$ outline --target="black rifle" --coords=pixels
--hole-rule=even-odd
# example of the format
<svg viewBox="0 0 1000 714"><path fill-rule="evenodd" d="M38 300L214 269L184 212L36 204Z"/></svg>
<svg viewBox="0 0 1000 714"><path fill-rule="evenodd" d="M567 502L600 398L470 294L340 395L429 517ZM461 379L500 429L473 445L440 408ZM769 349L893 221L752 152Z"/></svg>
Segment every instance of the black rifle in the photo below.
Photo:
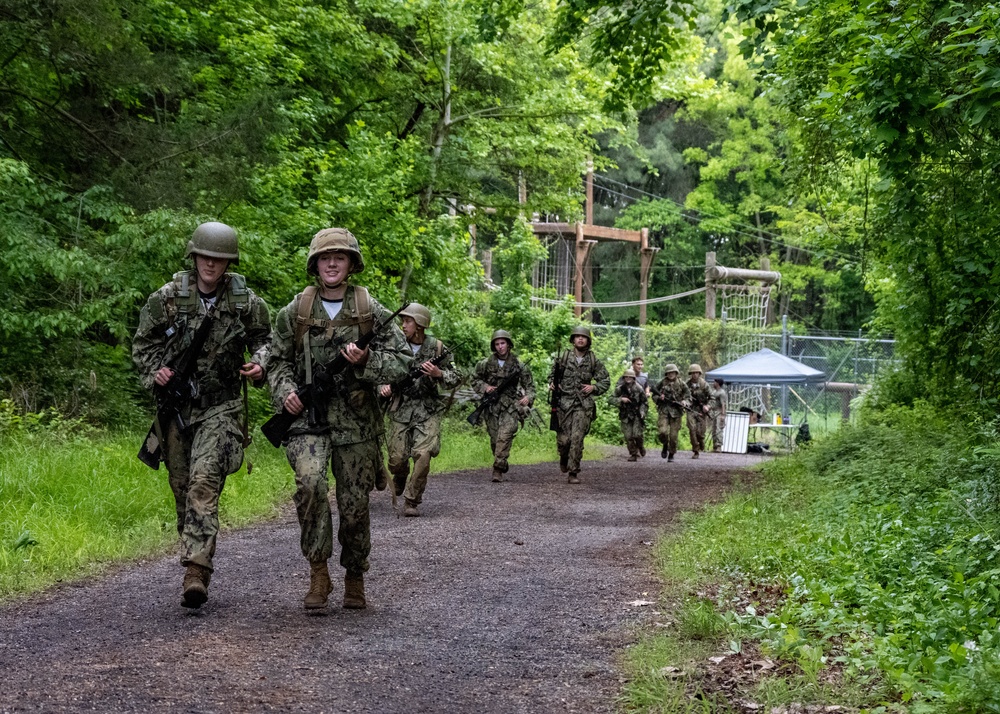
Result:
<svg viewBox="0 0 1000 714"><path fill-rule="evenodd" d="M403 395L413 388L420 379L426 376L421 367L426 361L411 368L408 374L400 381L392 385L392 402L393 408L397 408ZM451 353L451 349L446 347L440 354L428 361L435 366L440 368Z"/></svg>
<svg viewBox="0 0 1000 714"><path fill-rule="evenodd" d="M513 385L517 383L527 363L522 363L518 370L507 376L493 391L488 393L483 396L478 405L469 415L466 420L470 425L477 426L480 422L485 412L496 403L500 400L501 396Z"/></svg>
<svg viewBox="0 0 1000 714"><path fill-rule="evenodd" d="M162 450L162 437L169 424L175 420L180 430L186 428L181 412L193 396L191 381L196 369L198 360L213 324L215 316L215 309L212 305L194 334L190 346L179 356L173 369L174 373L166 385L155 387L157 410L155 419L137 455L138 459L154 470L158 470L163 457Z"/></svg>
<svg viewBox="0 0 1000 714"><path fill-rule="evenodd" d="M659 403L663 403L675 406L692 414L699 415L703 413L689 406L685 406L682 402L667 398L662 391L656 394L655 400Z"/></svg>
<svg viewBox="0 0 1000 714"><path fill-rule="evenodd" d="M562 393L561 383L565 372L565 363L558 355L554 367L553 389L550 393L549 401L550 407L550 411L549 430L559 433L558 406Z"/></svg>
<svg viewBox="0 0 1000 714"><path fill-rule="evenodd" d="M335 358L325 365L314 368L312 374L312 383L297 389L295 393L305 408L308 423L310 427L322 426L325 418L320 414L339 386L340 376L351 364L342 350ZM286 409L281 410L261 426L261 431L272 445L279 447L287 438L288 432L294 422L299 418L300 414L293 414ZM411 303L406 303L385 320L376 324L371 331L361 336L355 343L359 350L365 350L379 332L392 322Z"/></svg>

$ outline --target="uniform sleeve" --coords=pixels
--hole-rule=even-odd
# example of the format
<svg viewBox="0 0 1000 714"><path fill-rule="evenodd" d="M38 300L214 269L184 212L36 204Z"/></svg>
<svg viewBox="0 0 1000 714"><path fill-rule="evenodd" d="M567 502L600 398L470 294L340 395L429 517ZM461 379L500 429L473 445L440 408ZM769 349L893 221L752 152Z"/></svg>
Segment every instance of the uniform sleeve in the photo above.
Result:
<svg viewBox="0 0 1000 714"><path fill-rule="evenodd" d="M276 409L282 409L285 399L297 388L295 368L294 332L290 316L296 314L295 299L278 313L271 331L269 343L264 349L266 358L265 369L272 396L272 401Z"/></svg>
<svg viewBox="0 0 1000 714"><path fill-rule="evenodd" d="M607 392L610 387L610 377L605 365L599 360L595 360L595 376L594 394L598 396Z"/></svg>
<svg viewBox="0 0 1000 714"><path fill-rule="evenodd" d="M607 402L612 406L619 406L620 404L621 393L624 382L620 382L622 383L617 384L615 388L612 392L608 397Z"/></svg>
<svg viewBox="0 0 1000 714"><path fill-rule="evenodd" d="M487 381L487 369L488 359L484 359L477 363L473 374L472 383L473 389L479 394L484 394Z"/></svg>
<svg viewBox="0 0 1000 714"><path fill-rule="evenodd" d="M247 349L251 354L250 362L260 365L266 373L260 382L253 383L257 387L261 387L266 379L270 341L271 326L270 315L265 302L253 293L250 303L250 318L248 322Z"/></svg>
<svg viewBox="0 0 1000 714"><path fill-rule="evenodd" d="M462 382L462 375L455 366L451 354L446 359L441 367L442 373L439 383L447 389L454 389Z"/></svg>
<svg viewBox="0 0 1000 714"><path fill-rule="evenodd" d="M522 363L519 381L519 386L523 391L525 396L529 398L529 402L533 402L535 397L535 390L532 373L529 366Z"/></svg>
<svg viewBox="0 0 1000 714"><path fill-rule="evenodd" d="M150 296L140 313L139 324L132 343L132 357L144 388L151 390L155 386L154 379L155 373L163 366L166 349L166 319L165 298L160 290Z"/></svg>

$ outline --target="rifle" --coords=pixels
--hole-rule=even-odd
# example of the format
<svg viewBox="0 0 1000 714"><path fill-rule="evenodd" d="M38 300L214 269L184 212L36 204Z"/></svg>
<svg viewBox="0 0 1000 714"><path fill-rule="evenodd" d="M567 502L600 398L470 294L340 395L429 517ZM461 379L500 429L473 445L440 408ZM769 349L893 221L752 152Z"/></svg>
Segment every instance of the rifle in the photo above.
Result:
<svg viewBox="0 0 1000 714"><path fill-rule="evenodd" d="M656 397L654 399L659 403L665 403L679 408L692 414L699 415L702 413L689 406L685 406L682 402L666 398L665 394L662 391L657 393Z"/></svg>
<svg viewBox="0 0 1000 714"><path fill-rule="evenodd" d="M513 385L517 383L527 363L521 363L520 368L516 371L506 377L493 391L483 396L478 405L469 415L466 420L470 425L477 426L480 422L485 412L494 404L498 402L505 391Z"/></svg>
<svg viewBox="0 0 1000 714"><path fill-rule="evenodd" d="M420 367L427 361L411 368L407 375L401 380L392 386L392 409L398 408L402 396L416 385L417 381L423 377L427 376ZM445 347L441 353L428 361L435 366L440 368L447 358L451 353L451 349Z"/></svg>
<svg viewBox="0 0 1000 714"><path fill-rule="evenodd" d="M215 305L209 307L205 317L193 335L191 345L177 358L173 375L166 385L158 386L154 389L157 405L156 415L137 455L138 459L151 468L157 471L162 460L163 430L171 421L176 421L179 429L188 427L180 413L193 396L191 381L197 366L197 360L201 353L215 319Z"/></svg>
<svg viewBox="0 0 1000 714"><path fill-rule="evenodd" d="M549 430L559 433L558 406L562 393L561 384L565 371L565 364L558 355L554 366L553 381L553 389L549 397L550 411Z"/></svg>
<svg viewBox="0 0 1000 714"><path fill-rule="evenodd" d="M341 375L351 364L341 350L333 360L312 370L312 381L304 386L297 389L295 393L304 406L307 416L307 421L310 427L325 426L320 412L336 391ZM261 427L261 431L272 445L279 448L287 438L289 429L301 414L293 414L283 407L281 412L274 415ZM355 343L359 349L364 350L385 326L391 323L411 303L406 303L385 320L377 323L371 331L361 336Z"/></svg>

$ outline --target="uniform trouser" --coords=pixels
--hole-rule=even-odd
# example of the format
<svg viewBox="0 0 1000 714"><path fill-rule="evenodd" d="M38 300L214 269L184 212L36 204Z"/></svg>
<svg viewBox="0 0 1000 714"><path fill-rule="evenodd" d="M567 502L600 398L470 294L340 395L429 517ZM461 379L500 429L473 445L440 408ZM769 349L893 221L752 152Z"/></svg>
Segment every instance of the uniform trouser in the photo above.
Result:
<svg viewBox="0 0 1000 714"><path fill-rule="evenodd" d="M225 415L197 423L182 431L175 423L168 424L164 437L164 458L169 474L169 482L175 498L177 529L183 546L182 565L199 565L213 571L213 560L219 527L218 504L227 476L237 471L243 461L242 438L235 423Z"/></svg>
<svg viewBox="0 0 1000 714"><path fill-rule="evenodd" d="M644 428L644 422L640 416L632 416L619 419L622 431L630 456L638 456L642 445Z"/></svg>
<svg viewBox="0 0 1000 714"><path fill-rule="evenodd" d="M708 416L704 414L695 414L688 411L687 418L687 422L693 451L697 453L704 450L705 433L708 425Z"/></svg>
<svg viewBox="0 0 1000 714"><path fill-rule="evenodd" d="M296 491L294 498L301 530L301 553L311 562L327 561L332 555L332 521L328 493L328 465L332 470L339 518L338 539L341 546L340 564L353 575L368 571L368 558L371 548L369 494L374 487L377 470L381 468L379 449L375 440L345 445L334 445L328 435L300 435L290 437L286 449L287 458L295 473Z"/></svg>
<svg viewBox="0 0 1000 714"><path fill-rule="evenodd" d="M709 420L711 427L711 433L713 444L713 449L720 449L723 442L723 434L725 426L726 417L724 413L711 412L709 415Z"/></svg>
<svg viewBox="0 0 1000 714"><path fill-rule="evenodd" d="M519 417L516 411L502 411L496 414L488 413L486 420L486 428L490 437L491 449L494 455L494 461L493 468L505 473L509 470L508 460L513 440L519 426Z"/></svg>
<svg viewBox="0 0 1000 714"><path fill-rule="evenodd" d="M579 473L584 446L585 437L589 432L592 420L590 411L582 408L578 408L567 411L560 409L558 413L559 421L559 430L557 438L557 444L561 460L566 460L568 472L574 474Z"/></svg>
<svg viewBox="0 0 1000 714"><path fill-rule="evenodd" d="M388 444L388 466L393 475L407 481L403 495L407 501L417 504L421 503L423 493L426 487L431 459L440 453L441 415L433 415L410 422L391 422ZM412 473L409 472L409 461L412 457L414 463Z"/></svg>
<svg viewBox="0 0 1000 714"><path fill-rule="evenodd" d="M662 444L666 446L669 455L675 454L677 450L678 435L681 427L682 418L680 416L674 417L669 416L666 412L660 412L658 416L657 428L659 438Z"/></svg>

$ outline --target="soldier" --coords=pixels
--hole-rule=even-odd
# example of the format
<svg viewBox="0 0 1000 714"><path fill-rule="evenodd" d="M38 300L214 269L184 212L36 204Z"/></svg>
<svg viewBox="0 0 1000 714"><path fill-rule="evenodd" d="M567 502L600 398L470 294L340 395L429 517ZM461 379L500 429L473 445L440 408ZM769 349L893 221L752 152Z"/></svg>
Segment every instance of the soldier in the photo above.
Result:
<svg viewBox="0 0 1000 714"><path fill-rule="evenodd" d="M390 398L390 432L388 440L389 469L393 474L395 494L405 498L403 516L416 517L420 515L418 507L427 484L430 462L440 451L441 416L445 406L439 390L439 385L451 390L459 385L460 377L441 341L424 333L431 323L431 314L427 307L412 302L401 314L401 328L414 360L410 375L395 385L381 385L380 394L383 398ZM413 472L409 471L409 461L413 458Z"/></svg>
<svg viewBox="0 0 1000 714"><path fill-rule="evenodd" d="M492 482L502 482L504 474L509 470L508 459L513 439L523 416L531 406L535 397L533 379L529 368L520 362L513 352L513 342L509 333L503 330L496 330L491 339L492 355L479 362L474 371L473 388L482 395L490 394L515 373L519 374L515 384L504 392L499 399L486 413L486 424L494 457Z"/></svg>
<svg viewBox="0 0 1000 714"><path fill-rule="evenodd" d="M653 391L653 400L656 405L658 413L658 435L662 445L661 458L667 458L668 462L672 462L676 453L678 436L684 411L689 405L690 393L686 384L679 379L679 372L677 366L673 363L666 365L663 379L656 386Z"/></svg>
<svg viewBox="0 0 1000 714"><path fill-rule="evenodd" d="M585 438L596 415L596 406L594 398L607 392L610 386L610 378L604 365L591 351L591 334L587 327L580 325L573 329L569 338L574 350L567 350L555 359L549 377L549 390L558 390L557 412L558 426L557 444L560 456L560 471L568 474L567 483L580 484L579 473Z"/></svg>
<svg viewBox="0 0 1000 714"><path fill-rule="evenodd" d="M227 272L230 265L239 265L238 235L229 225L211 222L198 225L187 245L186 257L193 257L194 269L176 273L171 281L151 295L142 309L131 352L143 386L152 390L169 386L179 360L193 360L194 368L188 383L179 387L190 396L176 420L155 425L176 505L176 524L183 548L181 563L184 567L182 606L197 609L207 600L219 525L218 504L227 476L238 471L243 460L243 447L249 442L240 397L241 380L261 386L265 376L266 346L271 323L266 305L247 287L243 275ZM195 354L186 355L201 325L205 337Z"/></svg>
<svg viewBox="0 0 1000 714"><path fill-rule="evenodd" d="M691 364L689 368L689 378L687 385L690 392L691 407L687 415L687 421L693 452L692 458L697 459L700 451L704 451L705 434L708 423L709 402L711 397L708 385L702 377L702 370L698 364Z"/></svg>
<svg viewBox="0 0 1000 714"><path fill-rule="evenodd" d="M626 369L609 400L610 404L618 407L621 428L630 455L627 461L636 462L640 455L644 455L644 448L640 452L643 436L645 408L647 404L647 397L645 391L637 382L635 373L633 369Z"/></svg>
<svg viewBox="0 0 1000 714"><path fill-rule="evenodd" d="M712 452L720 452L722 447L727 407L727 393L724 387L724 380L717 377L709 387L710 395L708 420L711 426L713 446Z"/></svg>
<svg viewBox="0 0 1000 714"><path fill-rule="evenodd" d="M339 524L337 536L341 547L340 563L345 569L343 608L365 609L364 577L371 548L369 494L383 465L378 442L384 427L375 392L378 385L396 381L407 375L410 359L405 339L396 324L387 324L363 351L354 343L388 318L390 313L363 288L348 283L351 275L364 271L364 263L357 239L345 228L328 228L316 233L310 244L307 259L307 273L317 279L278 313L273 330L268 370L275 407L300 416L290 428L285 453L295 473L296 491L294 499L301 529L301 551L310 563L310 588L303 601L306 610L324 609L332 587L327 562L333 551L332 519L328 497L328 467L334 475ZM317 405L317 423L310 425L296 389L310 381L316 368L331 363L341 352L351 366L337 377L338 386L326 404Z"/></svg>

